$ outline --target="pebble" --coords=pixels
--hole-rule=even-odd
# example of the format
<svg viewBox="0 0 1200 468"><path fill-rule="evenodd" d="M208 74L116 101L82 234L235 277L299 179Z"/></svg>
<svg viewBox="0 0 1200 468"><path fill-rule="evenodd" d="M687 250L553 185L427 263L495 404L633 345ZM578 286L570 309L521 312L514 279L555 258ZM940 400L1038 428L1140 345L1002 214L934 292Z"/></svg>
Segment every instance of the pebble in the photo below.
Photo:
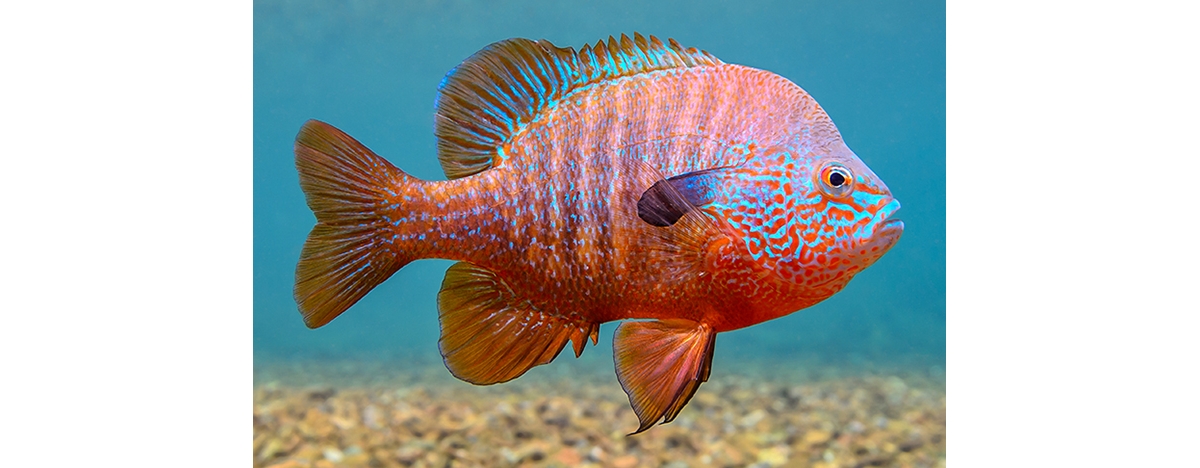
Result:
<svg viewBox="0 0 1200 468"><path fill-rule="evenodd" d="M323 454L324 458L329 461L333 463L339 463L344 459L344 455L342 451L334 447L324 448Z"/></svg>
<svg viewBox="0 0 1200 468"><path fill-rule="evenodd" d="M809 445L819 445L829 441L832 436L830 432L822 430L811 430L806 432L803 441Z"/></svg>
<svg viewBox="0 0 1200 468"><path fill-rule="evenodd" d="M856 434L860 434L864 432L866 428L860 421L854 420L849 423L846 430L851 433Z"/></svg>
<svg viewBox="0 0 1200 468"><path fill-rule="evenodd" d="M603 462L606 458L604 450L599 446L594 446L588 453L588 460L594 462Z"/></svg>
<svg viewBox="0 0 1200 468"><path fill-rule="evenodd" d="M615 458L612 462L612 466L615 468L632 468L638 465L638 458L634 455L625 455Z"/></svg>
<svg viewBox="0 0 1200 468"><path fill-rule="evenodd" d="M743 427L747 428L755 425L766 417L766 412L761 409L757 409L752 412L741 419L739 424Z"/></svg>
<svg viewBox="0 0 1200 468"><path fill-rule="evenodd" d="M779 466L784 464L788 461L789 455L789 449L785 446L776 446L760 450L757 455L757 462L766 464L770 466Z"/></svg>
<svg viewBox="0 0 1200 468"><path fill-rule="evenodd" d="M555 455L553 459L567 466L578 466L582 461L583 457L574 449L569 447L559 450Z"/></svg>
<svg viewBox="0 0 1200 468"><path fill-rule="evenodd" d="M425 452L423 448L415 445L406 445L397 450L395 455L396 459L402 463L410 464L421 458Z"/></svg>

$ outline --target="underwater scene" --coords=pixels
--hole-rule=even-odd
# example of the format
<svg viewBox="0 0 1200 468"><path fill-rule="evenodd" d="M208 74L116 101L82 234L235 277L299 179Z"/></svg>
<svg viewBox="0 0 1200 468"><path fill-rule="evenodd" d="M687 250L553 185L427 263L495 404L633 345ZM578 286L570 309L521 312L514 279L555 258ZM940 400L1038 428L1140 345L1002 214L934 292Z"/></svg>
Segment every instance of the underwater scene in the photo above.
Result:
<svg viewBox="0 0 1200 468"><path fill-rule="evenodd" d="M652 466L689 467L937 467L946 460L946 72L944 2L701 1L697 2L254 1L254 312L253 465L264 467ZM565 148L617 148L582 164ZM674 129L727 137L663 139Z"/></svg>

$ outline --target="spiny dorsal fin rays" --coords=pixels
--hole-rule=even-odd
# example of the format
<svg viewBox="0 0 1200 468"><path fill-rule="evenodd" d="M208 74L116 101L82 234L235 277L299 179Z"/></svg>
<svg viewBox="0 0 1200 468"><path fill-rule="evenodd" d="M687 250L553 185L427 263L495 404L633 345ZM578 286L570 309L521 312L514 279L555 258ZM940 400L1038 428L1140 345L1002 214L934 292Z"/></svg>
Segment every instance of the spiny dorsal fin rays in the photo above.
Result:
<svg viewBox="0 0 1200 468"><path fill-rule="evenodd" d="M440 86L436 103L435 126L439 159L447 177L453 179L475 174L493 166L499 148L548 106L580 87L606 80L664 69L719 65L721 61L707 52L683 47L672 38L665 44L653 36L645 37L636 33L632 39L623 34L619 40L612 37L576 52L573 48L559 48L545 40L511 39L495 43L479 51L447 74Z"/></svg>

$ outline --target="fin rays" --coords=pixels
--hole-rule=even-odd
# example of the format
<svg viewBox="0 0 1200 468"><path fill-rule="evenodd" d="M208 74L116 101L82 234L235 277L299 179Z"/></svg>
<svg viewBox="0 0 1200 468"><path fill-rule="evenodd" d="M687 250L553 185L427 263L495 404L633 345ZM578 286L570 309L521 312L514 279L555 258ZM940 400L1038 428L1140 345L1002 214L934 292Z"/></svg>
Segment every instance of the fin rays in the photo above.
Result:
<svg viewBox="0 0 1200 468"><path fill-rule="evenodd" d="M629 397L630 402L640 421L640 426L633 434L643 432L658 422L668 423L674 420L699 387L709 376L716 334L708 325L682 319L671 319L636 322L623 322L614 333L614 360L619 381Z"/></svg>
<svg viewBox="0 0 1200 468"><path fill-rule="evenodd" d="M492 44L473 55L447 74L440 87L436 104L435 123L439 157L444 173L451 179L469 176L493 167L499 147L509 140L518 129L555 102L576 89L596 82L658 70L722 64L720 60L704 51L683 47L672 39L665 45L655 36L645 37L636 33L632 39L625 35L598 42L577 52L572 48L558 48L546 40L510 39Z"/></svg>
<svg viewBox="0 0 1200 468"><path fill-rule="evenodd" d="M411 260L399 256L383 238L388 227L381 219L378 209L387 189L416 181L344 133L325 123L311 120L302 127L295 143L296 165L308 205L318 220L303 247L296 269L293 294L306 325L312 328L320 327L338 316Z"/></svg>
<svg viewBox="0 0 1200 468"><path fill-rule="evenodd" d="M478 385L487 385L512 380L535 366L549 363L555 359L568 340L576 340L576 355L582 352L582 342L588 334L598 330L598 324L578 323L570 319L538 311L522 300L505 282L490 271L465 262L458 262L447 271L438 299L441 334L439 345L446 366L457 378Z"/></svg>

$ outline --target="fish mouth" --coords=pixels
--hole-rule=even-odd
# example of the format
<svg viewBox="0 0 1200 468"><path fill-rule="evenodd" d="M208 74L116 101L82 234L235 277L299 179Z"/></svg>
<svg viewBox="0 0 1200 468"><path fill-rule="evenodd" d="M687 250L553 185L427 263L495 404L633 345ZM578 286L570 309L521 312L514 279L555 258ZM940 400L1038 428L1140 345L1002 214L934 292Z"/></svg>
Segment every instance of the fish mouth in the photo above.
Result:
<svg viewBox="0 0 1200 468"><path fill-rule="evenodd" d="M875 226L871 234L866 240L866 244L873 246L878 246L885 250L889 248L896 242L903 232L904 224L902 220L890 218L901 208L900 201L893 199L883 207L876 213L874 222L870 223Z"/></svg>

